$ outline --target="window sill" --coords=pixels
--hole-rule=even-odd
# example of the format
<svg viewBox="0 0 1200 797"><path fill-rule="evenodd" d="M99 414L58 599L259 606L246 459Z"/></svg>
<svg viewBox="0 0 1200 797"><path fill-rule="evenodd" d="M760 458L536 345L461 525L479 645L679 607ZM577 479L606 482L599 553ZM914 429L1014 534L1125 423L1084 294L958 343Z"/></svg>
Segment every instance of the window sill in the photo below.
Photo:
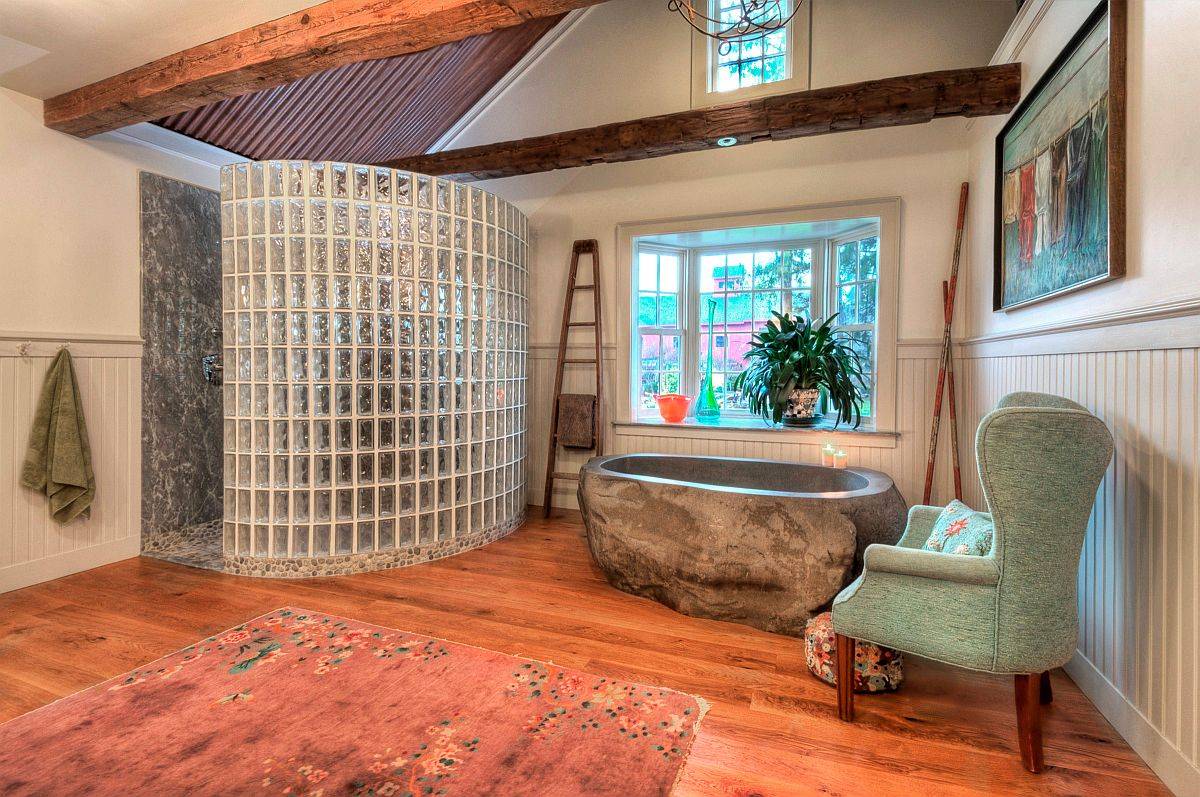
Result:
<svg viewBox="0 0 1200 797"><path fill-rule="evenodd" d="M616 434L628 436L667 436L696 439L806 444L817 445L829 442L842 447L893 449L898 445L899 433L866 428L852 429L844 426L834 429L832 423L827 421L816 427L803 428L767 426L763 420L752 418L724 419L717 424L702 424L691 418L679 423L669 423L658 418L650 417L612 423Z"/></svg>

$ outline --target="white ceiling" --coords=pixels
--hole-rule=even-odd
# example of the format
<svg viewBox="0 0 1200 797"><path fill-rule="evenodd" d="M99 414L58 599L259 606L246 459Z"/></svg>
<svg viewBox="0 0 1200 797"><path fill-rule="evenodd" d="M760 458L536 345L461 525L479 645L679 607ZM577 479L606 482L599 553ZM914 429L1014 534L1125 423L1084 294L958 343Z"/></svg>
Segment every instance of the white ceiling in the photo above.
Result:
<svg viewBox="0 0 1200 797"><path fill-rule="evenodd" d="M320 0L0 0L0 86L34 97L44 99L121 72L175 52L317 4Z"/></svg>

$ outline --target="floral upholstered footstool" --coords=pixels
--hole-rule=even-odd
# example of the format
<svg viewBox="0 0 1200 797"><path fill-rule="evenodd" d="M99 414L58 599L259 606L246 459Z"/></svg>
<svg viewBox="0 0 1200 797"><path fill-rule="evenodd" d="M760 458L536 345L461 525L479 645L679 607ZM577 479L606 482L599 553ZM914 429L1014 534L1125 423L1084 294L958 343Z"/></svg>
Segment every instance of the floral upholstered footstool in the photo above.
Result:
<svg viewBox="0 0 1200 797"><path fill-rule="evenodd" d="M901 652L864 641L858 640L855 647L854 691L871 693L897 690L903 681L903 657ZM814 676L831 685L836 685L836 645L831 612L824 612L808 620L805 631L806 660L808 668Z"/></svg>

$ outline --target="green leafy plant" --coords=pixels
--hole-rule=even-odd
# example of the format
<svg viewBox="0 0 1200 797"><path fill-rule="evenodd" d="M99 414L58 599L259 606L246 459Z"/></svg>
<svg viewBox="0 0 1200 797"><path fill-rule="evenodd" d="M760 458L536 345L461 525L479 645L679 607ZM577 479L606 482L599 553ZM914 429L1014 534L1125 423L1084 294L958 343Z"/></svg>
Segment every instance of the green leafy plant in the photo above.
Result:
<svg viewBox="0 0 1200 797"><path fill-rule="evenodd" d="M794 390L823 389L837 413L837 423L852 423L856 429L861 423L860 403L868 391L859 354L851 348L848 334L832 328L836 313L818 324L811 320L773 313L774 317L753 337L747 356L749 365L733 379L730 386L744 396L751 411L774 423L781 422L789 397Z"/></svg>

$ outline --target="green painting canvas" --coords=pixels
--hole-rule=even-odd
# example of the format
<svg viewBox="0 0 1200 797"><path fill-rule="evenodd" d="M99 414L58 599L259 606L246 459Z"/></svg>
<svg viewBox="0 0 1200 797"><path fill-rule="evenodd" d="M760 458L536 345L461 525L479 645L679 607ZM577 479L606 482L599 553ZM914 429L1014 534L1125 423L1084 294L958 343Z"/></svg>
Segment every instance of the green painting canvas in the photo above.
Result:
<svg viewBox="0 0 1200 797"><path fill-rule="evenodd" d="M1095 16L1017 111L1001 133L997 145L997 230L998 242L997 309L1009 309L1110 278L1108 177L1110 60L1108 13Z"/></svg>

